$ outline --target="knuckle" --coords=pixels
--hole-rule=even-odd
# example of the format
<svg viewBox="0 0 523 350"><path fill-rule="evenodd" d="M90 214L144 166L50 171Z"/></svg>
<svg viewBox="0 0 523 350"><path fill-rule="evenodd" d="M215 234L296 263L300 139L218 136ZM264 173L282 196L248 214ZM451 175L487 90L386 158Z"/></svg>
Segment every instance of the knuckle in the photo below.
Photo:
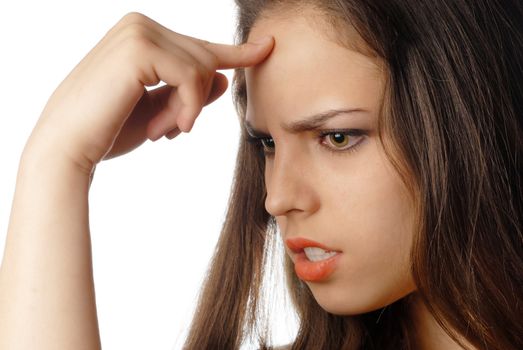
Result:
<svg viewBox="0 0 523 350"><path fill-rule="evenodd" d="M147 28L145 24L141 23L129 23L122 31L124 36L127 37L136 38L147 37L148 28Z"/></svg>
<svg viewBox="0 0 523 350"><path fill-rule="evenodd" d="M186 79L191 81L200 86L205 86L212 77L213 79L215 70L211 70L205 65L198 61L197 61L187 66L186 72Z"/></svg>
<svg viewBox="0 0 523 350"><path fill-rule="evenodd" d="M135 57L138 57L138 55L143 55L148 52L153 48L153 44L147 37L134 35L135 36L128 36L124 43L126 52L130 54Z"/></svg>
<svg viewBox="0 0 523 350"><path fill-rule="evenodd" d="M189 111L196 108L202 104L203 94L201 86L198 82L192 81L185 85L184 103Z"/></svg>
<svg viewBox="0 0 523 350"><path fill-rule="evenodd" d="M140 24L130 24L124 29L124 33L122 33L123 41L122 39L122 44L127 52L134 54L142 54L148 51L153 47L153 43L149 37L147 33L147 29L144 25Z"/></svg>
<svg viewBox="0 0 523 350"><path fill-rule="evenodd" d="M147 17L144 15L138 12L129 12L123 16L119 22L122 26L126 26L132 24L139 23L143 24L147 22Z"/></svg>
<svg viewBox="0 0 523 350"><path fill-rule="evenodd" d="M216 54L211 51L211 50L204 46L202 51L204 59L205 62L211 70L215 71L219 65L220 64L219 59Z"/></svg>
<svg viewBox="0 0 523 350"><path fill-rule="evenodd" d="M209 80L214 76L214 71L211 72L207 67L202 65L202 66L199 72L200 78L200 82L204 85L206 85Z"/></svg>
<svg viewBox="0 0 523 350"><path fill-rule="evenodd" d="M137 12L130 12L122 17L110 30L109 32L111 36L119 40L123 37L125 40L130 34L131 36L138 35L143 35L147 29L146 24L147 21L145 16Z"/></svg>
<svg viewBox="0 0 523 350"><path fill-rule="evenodd" d="M219 65L219 60L217 56L213 54L209 55L209 63L212 70L215 72Z"/></svg>
<svg viewBox="0 0 523 350"><path fill-rule="evenodd" d="M148 17L140 13L136 12L130 12L123 17L116 25L116 31L120 36L125 38L132 37L145 37L150 36L151 30Z"/></svg>
<svg viewBox="0 0 523 350"><path fill-rule="evenodd" d="M186 66L185 72L184 72L187 79L193 81L198 81L202 78L201 75L200 71L197 67L197 66L193 64Z"/></svg>

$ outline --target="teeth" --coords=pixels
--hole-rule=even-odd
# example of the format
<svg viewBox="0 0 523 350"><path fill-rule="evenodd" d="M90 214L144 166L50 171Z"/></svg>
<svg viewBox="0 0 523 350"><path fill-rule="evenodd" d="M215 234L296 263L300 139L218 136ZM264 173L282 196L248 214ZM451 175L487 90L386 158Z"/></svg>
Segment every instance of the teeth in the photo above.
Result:
<svg viewBox="0 0 523 350"><path fill-rule="evenodd" d="M308 247L304 249L305 254L309 260L314 261L321 261L329 258L337 254L337 252L329 252L317 247Z"/></svg>

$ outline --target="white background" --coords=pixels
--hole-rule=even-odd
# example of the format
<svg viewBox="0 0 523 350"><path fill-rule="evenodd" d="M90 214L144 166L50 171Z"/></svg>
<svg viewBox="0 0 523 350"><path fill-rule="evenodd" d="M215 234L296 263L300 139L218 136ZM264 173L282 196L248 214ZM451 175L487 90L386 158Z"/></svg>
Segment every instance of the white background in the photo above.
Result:
<svg viewBox="0 0 523 350"><path fill-rule="evenodd" d="M91 233L99 324L104 349L180 349L190 322L202 279L222 226L232 178L239 136L239 125L229 89L221 98L204 108L190 133L181 135L172 140L163 138L154 143L148 140L132 153L98 164L89 197ZM0 6L0 76L2 80L0 87L0 249L3 253L20 154L30 133L49 97L64 78L122 16L131 11L141 12L174 31L211 41L233 44L236 8L232 0L166 1L151 0L73 1L34 1L1 1ZM274 344L285 344L296 333L291 321L274 320L275 335ZM232 83L232 70L222 71Z"/></svg>

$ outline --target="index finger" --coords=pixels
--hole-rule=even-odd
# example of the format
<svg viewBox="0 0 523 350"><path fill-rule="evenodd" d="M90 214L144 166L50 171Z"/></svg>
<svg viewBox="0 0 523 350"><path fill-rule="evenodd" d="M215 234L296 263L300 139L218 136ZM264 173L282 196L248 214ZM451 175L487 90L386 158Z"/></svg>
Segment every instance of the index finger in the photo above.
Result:
<svg viewBox="0 0 523 350"><path fill-rule="evenodd" d="M253 42L248 42L238 45L219 44L201 40L204 47L216 56L218 65L216 69L228 69L252 66L262 62L269 54L272 50L274 45L274 40L273 36L264 36L264 37Z"/></svg>

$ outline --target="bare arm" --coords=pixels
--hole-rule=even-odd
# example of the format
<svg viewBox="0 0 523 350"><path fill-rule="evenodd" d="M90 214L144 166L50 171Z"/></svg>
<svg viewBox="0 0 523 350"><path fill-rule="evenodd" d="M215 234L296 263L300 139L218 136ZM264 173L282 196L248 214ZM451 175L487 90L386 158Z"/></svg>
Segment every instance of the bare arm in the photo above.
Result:
<svg viewBox="0 0 523 350"><path fill-rule="evenodd" d="M32 133L21 158L2 265L0 269L0 350L43 349L101 349L96 310L88 213L88 193L95 167L101 160L124 154L139 146L148 138L155 140L165 135L171 138L183 131L189 132L202 108L222 95L227 87L227 77L216 70L251 66L263 61L271 51L274 43L273 38L237 45L216 44L176 33L141 14L133 12L124 16L83 59L55 90L45 107ZM161 81L166 82L166 86L148 92L144 87L155 85Z"/></svg>
<svg viewBox="0 0 523 350"><path fill-rule="evenodd" d="M0 269L0 350L37 349L101 349L95 301L88 215L88 191L91 179L71 163L63 160L43 155L28 157L20 161L2 265Z"/></svg>

